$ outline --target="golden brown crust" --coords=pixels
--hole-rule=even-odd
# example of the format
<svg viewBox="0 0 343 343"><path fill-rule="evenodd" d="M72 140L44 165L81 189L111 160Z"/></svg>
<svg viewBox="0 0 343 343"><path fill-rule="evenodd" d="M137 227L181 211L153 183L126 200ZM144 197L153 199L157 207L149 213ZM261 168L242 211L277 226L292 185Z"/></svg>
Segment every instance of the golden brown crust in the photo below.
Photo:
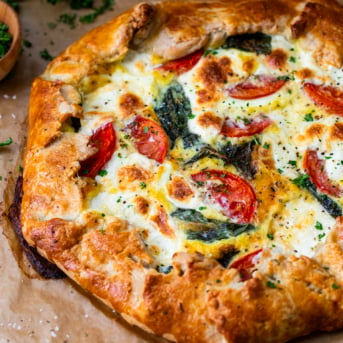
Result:
<svg viewBox="0 0 343 343"><path fill-rule="evenodd" d="M264 251L257 269L250 280L243 282L237 270L224 268L216 260L196 254L176 253L173 259L173 270L168 274L158 273L151 254L138 230L126 231L128 223L121 220L83 212L85 202L84 189L91 186L77 175L81 162L94 152L86 135L61 131L63 124L71 117L83 117L77 87L84 77L92 75L98 66L122 59L131 45L141 49L150 49L165 60L177 58L204 47L219 46L227 35L260 31L299 38L301 43L313 54L319 65L343 67L343 28L341 22L343 9L333 1L316 1L307 3L299 0L237 0L232 1L211 1L163 2L153 5L141 4L106 24L92 31L70 47L53 61L42 76L36 79L32 87L30 107L30 130L24 166L24 194L22 206L22 226L27 241L62 269L73 279L133 323L169 339L181 342L281 342L318 330L334 330L343 326L343 251L342 218L338 218L329 240L319 248L314 258L287 256L272 256L268 248ZM281 179L268 153L260 149L254 153L260 155L256 178L257 196L269 197L268 208L258 208L257 217L269 215L268 209L282 204L282 187L295 187ZM224 58L218 64L209 55L200 74L204 89L198 91L199 103L214 101L216 85L225 83L230 73L230 60ZM137 165L120 169L117 178L123 178L123 189L150 178L150 173ZM174 237L175 233L168 223L168 217L163 207L158 208L149 218L165 237ZM181 201L191 196L192 191L183 180L174 180L170 187L170 194ZM121 101L123 118L143 105L127 93ZM151 204L146 198L136 197L135 202L138 212L148 216ZM205 113L201 119L206 127L213 124L219 131L221 123L213 113ZM283 68L284 55L275 52L271 65ZM333 137L342 139L342 129L337 123L332 132ZM311 134L315 136L319 128L311 127ZM320 14L323 21L314 20ZM308 44L314 38L315 45ZM253 68L247 63L246 70Z"/></svg>

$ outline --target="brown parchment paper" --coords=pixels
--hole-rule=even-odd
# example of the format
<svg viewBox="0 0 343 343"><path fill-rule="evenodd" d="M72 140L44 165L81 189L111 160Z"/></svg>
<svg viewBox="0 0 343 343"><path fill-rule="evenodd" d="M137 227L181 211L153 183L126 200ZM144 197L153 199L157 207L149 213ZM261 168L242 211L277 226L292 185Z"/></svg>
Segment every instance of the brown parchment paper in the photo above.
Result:
<svg viewBox="0 0 343 343"><path fill-rule="evenodd" d="M10 76L0 83L0 142L12 137L14 143L0 150L0 208L2 215L0 223L0 343L45 343L49 342L68 343L134 343L163 342L161 340L129 326L116 314L108 309L69 280L41 280L28 264L18 248L14 233L4 214L12 201L15 179L20 174L21 156L26 139L28 103L31 83L34 77L42 73L48 62L41 58L39 52L46 48L53 57L93 27L101 24L135 4L138 0L117 0L113 11L104 13L92 24L78 24L73 30L67 25L57 22L59 15L64 13L81 15L90 11L72 11L66 1L53 6L44 0L19 0L20 10L19 14L24 38L32 43L32 48L24 47L17 63ZM293 343L334 343L343 342L343 332L328 334L315 334L303 339L298 339ZM58 23L52 30L52 24Z"/></svg>

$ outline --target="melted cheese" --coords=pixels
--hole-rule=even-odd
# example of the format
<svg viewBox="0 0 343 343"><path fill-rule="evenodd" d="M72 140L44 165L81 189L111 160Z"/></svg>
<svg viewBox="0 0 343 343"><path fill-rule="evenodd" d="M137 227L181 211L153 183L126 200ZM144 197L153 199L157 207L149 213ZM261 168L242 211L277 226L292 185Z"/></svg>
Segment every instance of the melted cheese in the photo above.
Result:
<svg viewBox="0 0 343 343"><path fill-rule="evenodd" d="M304 80L338 86L342 85L343 71L331 67L326 71L321 70L307 53L280 36L273 36L272 49L279 49L281 55L287 56L283 68L271 68L265 56L231 49L218 49L210 60L203 57L193 69L178 76L156 70L156 58L147 54L130 51L122 62L114 64L107 73L82 80L84 117L81 132L90 135L104 122L113 121L119 144L111 159L104 167L107 171L107 176L96 176L97 190L88 194L87 205L90 211L97 211L129 222L129 229L138 228L144 232L144 240L156 264L170 265L173 254L178 251L200 252L208 256L220 257L220 248L229 244L235 246L243 254L266 246L287 254L312 256L315 248L327 236L335 221L307 191L296 187L289 182L304 172L303 156L307 148L318 151L325 159L325 166L329 178L343 186L343 141L333 137L330 130L336 122L342 123L342 119L334 115L329 115L315 105L302 91L302 79L296 75L311 75ZM225 166L221 160L206 157L187 168L182 164L197 152L192 149L183 150L180 142L170 151L162 165L138 152L132 140L126 138L125 126L137 115L147 116L158 121L153 111L153 105L161 87L167 87L174 78L181 84L192 108L192 115L188 121L188 129L201 137L202 142L217 148L228 140L220 135L221 124L228 118L237 121L267 115L274 123L258 136L261 146L270 150L273 158L273 172L280 184L291 185L278 190L278 201L267 202L267 193L260 196L261 206L265 206L265 215L255 224L258 229L231 238L209 243L187 239L185 232L188 224L180 221L171 215L177 208L197 210L208 218L225 221L221 207L210 200L191 178L191 173L205 169L224 169L236 174L241 174L233 165ZM291 78L280 90L268 96L248 101L229 98L227 91L228 84L235 84L247 78L250 74ZM204 72L205 64L209 62L229 61L225 68L231 72L224 84L219 75L212 84L209 68ZM171 195L168 186L174 177L182 178L191 191L186 202ZM168 214L167 224L174 236L167 236L152 219L158 214L160 207ZM127 166L135 166L151 175L144 180L128 178L125 173ZM119 99L126 96L128 105L133 104L132 109L123 114ZM252 137L230 138L232 145L248 141ZM147 209L143 211L137 210L137 196ZM125 176L122 181L117 174L121 172ZM268 182L262 175L260 182Z"/></svg>

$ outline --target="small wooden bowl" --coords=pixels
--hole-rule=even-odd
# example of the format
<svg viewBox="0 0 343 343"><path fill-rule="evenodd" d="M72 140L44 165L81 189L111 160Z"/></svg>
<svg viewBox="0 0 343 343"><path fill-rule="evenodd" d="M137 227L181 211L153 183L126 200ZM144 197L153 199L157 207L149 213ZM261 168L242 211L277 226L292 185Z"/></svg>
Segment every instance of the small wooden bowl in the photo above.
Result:
<svg viewBox="0 0 343 343"><path fill-rule="evenodd" d="M10 71L13 67L18 57L19 53L21 49L21 34L20 23L16 12L11 6L4 2L0 0L0 22L6 24L9 28L9 32L12 36L12 42L10 48L6 54L0 59L0 80L2 80Z"/></svg>

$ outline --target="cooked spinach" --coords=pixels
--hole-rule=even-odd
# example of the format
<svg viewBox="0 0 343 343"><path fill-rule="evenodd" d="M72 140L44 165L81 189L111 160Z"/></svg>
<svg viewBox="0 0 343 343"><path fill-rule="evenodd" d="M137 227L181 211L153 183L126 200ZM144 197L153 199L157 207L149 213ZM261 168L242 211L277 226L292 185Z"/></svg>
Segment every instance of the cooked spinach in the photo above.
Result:
<svg viewBox="0 0 343 343"><path fill-rule="evenodd" d="M207 145L203 147L200 151L187 161L186 160L185 165L189 165L194 163L206 157L214 158L218 158L224 161L225 164L232 164L238 169L239 169L246 178L251 179L255 176L256 170L252 162L252 155L253 149L256 144L255 140L253 140L248 142L241 144L232 145L230 142L220 149L219 151Z"/></svg>
<svg viewBox="0 0 343 343"><path fill-rule="evenodd" d="M232 259L235 255L239 253L239 250L236 250L232 245L232 248L227 251L226 252L222 254L221 258L217 259L218 262L225 268L227 268L229 264L230 264Z"/></svg>
<svg viewBox="0 0 343 343"><path fill-rule="evenodd" d="M205 217L202 213L193 209L183 209L179 208L176 210L171 214L172 216L184 221L200 223L208 223L209 221L209 219Z"/></svg>
<svg viewBox="0 0 343 343"><path fill-rule="evenodd" d="M335 201L325 194L319 192L315 184L310 181L309 175L305 174L301 174L300 176L292 180L292 182L300 188L307 189L319 202L323 207L332 217L336 218L343 215L342 209Z"/></svg>
<svg viewBox="0 0 343 343"><path fill-rule="evenodd" d="M160 99L155 103L155 107L154 109L161 123L164 130L165 130L171 141L171 147L173 148L178 137L182 137L185 148L190 147L199 142L199 137L196 135L189 132L188 127L188 117L191 113L191 105L189 100L185 94L182 86L178 82L174 81L166 91L162 91Z"/></svg>
<svg viewBox="0 0 343 343"><path fill-rule="evenodd" d="M221 154L216 150L208 146L205 146L197 153L183 165L189 165L194 163L206 157L214 158L218 158L223 160L228 163L230 162L228 158L223 154Z"/></svg>
<svg viewBox="0 0 343 343"><path fill-rule="evenodd" d="M197 229L191 229L186 231L186 236L188 240L198 240L203 241L209 243L220 240L226 239L237 236L245 232L255 229L254 225L248 224L240 224L212 219L208 219L198 211L191 209L178 209L171 214L171 215L181 220L186 221L193 223L200 224L193 226Z"/></svg>
<svg viewBox="0 0 343 343"><path fill-rule="evenodd" d="M252 155L253 149L256 144L255 140L253 140L248 142L241 144L232 145L230 142L222 148L221 153L226 156L230 163L234 165L237 169L241 171L244 176L249 179L252 179L256 173L256 169L252 162Z"/></svg>
<svg viewBox="0 0 343 343"><path fill-rule="evenodd" d="M239 35L229 36L222 47L225 49L233 48L249 52L254 52L258 55L262 54L265 55L269 55L272 49L271 46L271 36L265 34L261 32L255 32L257 33L237 34Z"/></svg>

